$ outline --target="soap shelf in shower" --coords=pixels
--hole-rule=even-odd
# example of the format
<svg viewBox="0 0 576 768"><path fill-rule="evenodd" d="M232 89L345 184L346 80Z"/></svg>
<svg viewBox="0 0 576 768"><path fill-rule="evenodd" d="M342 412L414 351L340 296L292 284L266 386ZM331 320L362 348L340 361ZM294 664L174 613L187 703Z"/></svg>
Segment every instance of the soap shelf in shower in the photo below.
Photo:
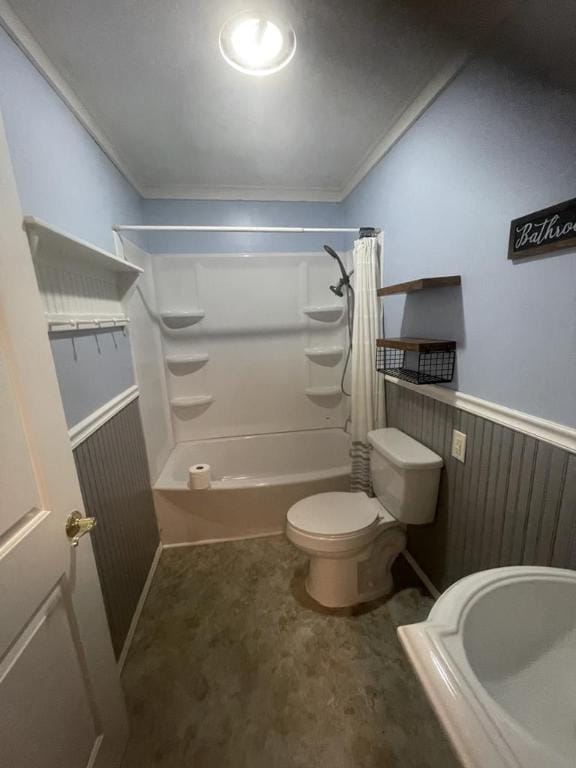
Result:
<svg viewBox="0 0 576 768"><path fill-rule="evenodd" d="M170 402L173 409L186 408L192 408L211 404L214 400L213 395L201 395L197 396L178 397L171 400Z"/></svg>
<svg viewBox="0 0 576 768"><path fill-rule="evenodd" d="M191 369L195 370L203 366L210 359L208 354L204 353L197 353L199 354L183 355L170 355L165 358L167 366L173 370Z"/></svg>
<svg viewBox="0 0 576 768"><path fill-rule="evenodd" d="M344 352L344 348L340 346L329 346L325 347L314 347L305 349L305 355L312 361L320 365L328 366L335 365L340 361Z"/></svg>
<svg viewBox="0 0 576 768"><path fill-rule="evenodd" d="M452 382L454 373L456 351L456 341L446 340L411 338L391 338L389 339L377 339L376 358L376 369L381 373L419 385L445 383Z"/></svg>
<svg viewBox="0 0 576 768"><path fill-rule="evenodd" d="M323 322L334 322L340 319L343 313L344 309L343 305L328 305L324 306L305 306L302 311L309 317L312 319Z"/></svg>
<svg viewBox="0 0 576 768"><path fill-rule="evenodd" d="M205 315L205 311L201 309L188 311L167 311L160 314L161 320L166 327L171 330L178 330L190 327L201 321Z"/></svg>
<svg viewBox="0 0 576 768"><path fill-rule="evenodd" d="M307 387L305 390L305 394L310 397L333 397L342 394L341 390L339 386L314 386L312 387Z"/></svg>

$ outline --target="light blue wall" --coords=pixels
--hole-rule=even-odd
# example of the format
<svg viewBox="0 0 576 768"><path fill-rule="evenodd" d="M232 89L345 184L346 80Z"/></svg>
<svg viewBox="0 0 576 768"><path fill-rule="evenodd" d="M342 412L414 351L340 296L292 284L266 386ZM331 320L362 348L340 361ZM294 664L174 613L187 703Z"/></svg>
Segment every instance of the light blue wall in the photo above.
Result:
<svg viewBox="0 0 576 768"><path fill-rule="evenodd" d="M0 30L0 104L22 207L25 214L42 218L48 223L109 250L113 249L111 225L123 220L142 222L141 198L104 154L53 90L1 28ZM52 335L51 342L67 423L71 427L134 382L129 341L119 330Z"/></svg>
<svg viewBox="0 0 576 768"><path fill-rule="evenodd" d="M390 284L422 276L462 274L462 290L451 289L384 299L386 334L453 338L459 341L456 387L461 391L534 415L576 427L576 255L574 250L515 262L507 260L509 225L513 218L576 196L576 100L570 96L534 79L519 75L487 57L473 61L345 201L345 221L368 221L385 229L384 282Z"/></svg>
<svg viewBox="0 0 576 768"><path fill-rule="evenodd" d="M343 204L154 200L143 201L106 157L38 72L0 29L0 101L23 209L109 250L112 246L110 227L112 223L198 223L306 226L382 226L385 230L385 282L390 283L418 276L457 273L463 276L463 289L385 299L387 333L449 336L459 340L457 386L461 391L576 427L576 260L574 251L512 263L505 258L510 219L576 195L576 103L572 97L510 71L486 57L472 62ZM316 250L327 240L340 249L350 242L335 236L162 235L149 236L149 249L154 252L206 252L286 250ZM67 410L75 417L100 404L90 399ZM93 357L86 370L107 370L100 357ZM69 390L67 380L60 383L64 393Z"/></svg>
<svg viewBox="0 0 576 768"><path fill-rule="evenodd" d="M199 225L283 226L342 227L342 205L334 203L248 202L238 201L144 200L143 204L146 224L174 225L178 224ZM338 248L344 247L348 241L340 235L275 234L163 233L148 234L148 250L153 253L178 253L195 252L206 253L288 251L317 251L327 242Z"/></svg>
<svg viewBox="0 0 576 768"><path fill-rule="evenodd" d="M86 331L51 334L52 350L68 427L71 427L81 421L115 396L134 384L134 377L128 333L119 329L112 331Z"/></svg>
<svg viewBox="0 0 576 768"><path fill-rule="evenodd" d="M111 226L121 220L142 223L141 201L138 194L105 155L45 80L1 28L0 30L0 103L21 202L25 214L42 218L48 223L109 250L113 248Z"/></svg>

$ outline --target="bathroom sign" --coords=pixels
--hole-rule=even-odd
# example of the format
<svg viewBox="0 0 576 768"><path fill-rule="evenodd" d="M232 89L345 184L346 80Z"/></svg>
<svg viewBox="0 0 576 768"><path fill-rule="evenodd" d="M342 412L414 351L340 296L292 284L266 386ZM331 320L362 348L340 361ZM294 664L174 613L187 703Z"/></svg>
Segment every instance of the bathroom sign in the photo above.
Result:
<svg viewBox="0 0 576 768"><path fill-rule="evenodd" d="M516 259L576 246L576 198L568 201L530 214L512 221L510 231L508 259Z"/></svg>

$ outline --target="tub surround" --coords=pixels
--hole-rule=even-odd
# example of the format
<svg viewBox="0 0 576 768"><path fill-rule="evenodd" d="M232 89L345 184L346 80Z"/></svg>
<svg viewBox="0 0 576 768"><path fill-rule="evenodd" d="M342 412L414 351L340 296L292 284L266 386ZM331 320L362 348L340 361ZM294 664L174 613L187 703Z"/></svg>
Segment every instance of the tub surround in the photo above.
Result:
<svg viewBox="0 0 576 768"><path fill-rule="evenodd" d="M142 285L146 301L157 317L162 351L160 362L171 409L171 422L175 444L202 439L342 427L346 419L346 403L339 393L344 354L327 366L306 355L306 350L319 347L345 347L344 301L331 295L329 287L334 280L334 262L323 252L280 252L263 253L205 254L198 253L158 254L148 257L152 272L152 284ZM167 361L188 357L204 359L204 364L184 368ZM136 367L142 350L135 348ZM139 294L134 296L134 305L143 299ZM142 322L137 315L134 324Z"/></svg>

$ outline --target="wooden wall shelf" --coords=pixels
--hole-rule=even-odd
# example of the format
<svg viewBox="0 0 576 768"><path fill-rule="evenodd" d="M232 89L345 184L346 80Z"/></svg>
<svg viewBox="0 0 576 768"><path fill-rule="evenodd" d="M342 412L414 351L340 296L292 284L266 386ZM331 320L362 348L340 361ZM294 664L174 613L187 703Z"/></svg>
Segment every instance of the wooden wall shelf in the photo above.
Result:
<svg viewBox="0 0 576 768"><path fill-rule="evenodd" d="M450 351L456 349L456 342L449 340L426 339L402 337L402 338L377 339L377 346L382 347L406 351L417 352Z"/></svg>
<svg viewBox="0 0 576 768"><path fill-rule="evenodd" d="M379 297L397 294L407 294L433 288L437 288L461 285L461 275L448 276L423 278L388 286L378 289L377 294Z"/></svg>

